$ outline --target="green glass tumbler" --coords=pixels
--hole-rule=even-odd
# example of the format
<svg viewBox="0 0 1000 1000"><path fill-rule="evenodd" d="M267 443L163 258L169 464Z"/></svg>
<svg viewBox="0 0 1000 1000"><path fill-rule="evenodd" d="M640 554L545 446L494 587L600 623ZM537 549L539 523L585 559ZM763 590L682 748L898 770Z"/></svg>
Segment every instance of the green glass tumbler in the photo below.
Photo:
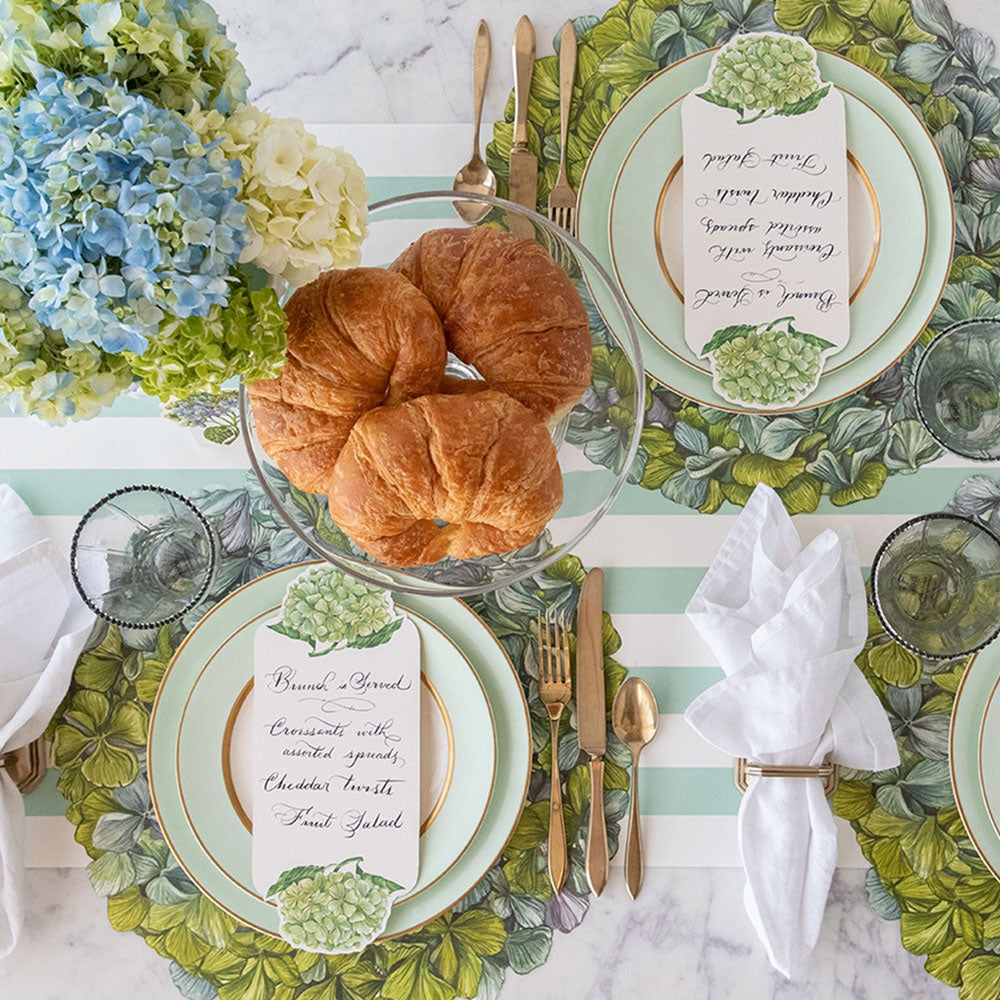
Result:
<svg viewBox="0 0 1000 1000"><path fill-rule="evenodd" d="M871 573L873 604L884 629L900 644L930 659L949 659L967 656L986 645L1000 632L1000 540L991 531L970 518L946 513L932 513L907 521L889 535L876 554Z"/></svg>
<svg viewBox="0 0 1000 1000"><path fill-rule="evenodd" d="M1000 458L1000 318L977 318L956 323L940 333L921 355L915 374L915 398L918 415L932 437L946 449L961 456L984 461Z"/></svg>

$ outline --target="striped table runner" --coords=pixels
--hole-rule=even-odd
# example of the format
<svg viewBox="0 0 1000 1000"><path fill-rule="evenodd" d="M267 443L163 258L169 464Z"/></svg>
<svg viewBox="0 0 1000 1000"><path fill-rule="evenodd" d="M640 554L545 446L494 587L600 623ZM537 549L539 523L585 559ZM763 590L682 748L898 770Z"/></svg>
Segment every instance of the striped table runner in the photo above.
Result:
<svg viewBox="0 0 1000 1000"><path fill-rule="evenodd" d="M689 701L723 675L682 614L685 606L733 522L738 510L727 504L718 514L706 516L674 504L659 493L627 485L608 514L576 551L587 566L600 565L607 569L606 605L624 642L617 659L652 686L663 714L658 739L645 751L640 786L648 864L667 866L738 866L735 830L739 796L733 785L731 761L698 738L680 718ZM199 433L162 418L156 400L128 397L95 420L58 429L0 411L0 481L11 484L39 518L43 530L67 550L78 517L97 499L122 485L149 482L190 493L208 486L241 486L249 466L241 441L229 447L207 443ZM421 190L450 188L453 172L467 157L470 131L466 126L330 125L313 127L322 142L351 149L365 170L373 200ZM905 518L944 507L964 477L984 467L946 456L912 476L891 476L876 499L837 509L824 497L816 514L796 516L795 523L805 541L829 527L850 526L855 532L863 564L869 565L880 541ZM52 775L27 799L29 866L38 867L78 866L88 861L63 814L66 807ZM571 448L563 469L573 479L568 496L585 494L588 481L609 474L590 465L581 453ZM840 864L852 867L866 867L850 828L840 821Z"/></svg>

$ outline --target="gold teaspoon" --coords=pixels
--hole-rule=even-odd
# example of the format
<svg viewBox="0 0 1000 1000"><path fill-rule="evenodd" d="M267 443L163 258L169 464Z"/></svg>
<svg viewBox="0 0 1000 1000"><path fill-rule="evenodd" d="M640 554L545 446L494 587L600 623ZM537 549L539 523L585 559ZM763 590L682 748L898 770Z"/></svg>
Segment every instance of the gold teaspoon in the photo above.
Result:
<svg viewBox="0 0 1000 1000"><path fill-rule="evenodd" d="M454 179L453 191L493 196L496 192L496 177L480 156L480 125L485 89L489 71L491 52L490 34L486 20L481 20L477 28L474 44L473 59L474 95L474 125L473 152L470 161L459 170ZM491 205L473 201L459 201L455 207L459 214L466 222L473 224L485 217L491 209Z"/></svg>
<svg viewBox="0 0 1000 1000"><path fill-rule="evenodd" d="M630 811L625 860L625 877L628 891L633 900L638 896L643 878L643 864L639 813L638 778L639 755L642 748L654 738L658 727L659 715L656 699L648 685L639 678L631 677L625 680L617 692L612 709L612 720L615 733L631 752L632 765L630 799Z"/></svg>

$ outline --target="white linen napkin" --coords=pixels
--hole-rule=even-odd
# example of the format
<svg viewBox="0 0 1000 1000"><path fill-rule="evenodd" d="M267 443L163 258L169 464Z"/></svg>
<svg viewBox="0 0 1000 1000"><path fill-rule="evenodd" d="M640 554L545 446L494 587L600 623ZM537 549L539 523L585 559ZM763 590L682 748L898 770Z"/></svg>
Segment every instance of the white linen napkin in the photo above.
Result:
<svg viewBox="0 0 1000 1000"><path fill-rule="evenodd" d="M689 724L705 739L728 754L762 764L815 765L829 760L856 769L879 770L896 766L900 759L884 708L854 662L867 637L867 611L864 585L852 536L827 529L804 548L789 516L774 490L760 484L751 497L687 607L687 615L713 651L728 676L694 700L685 714ZM817 940L836 859L836 826L819 778L752 778L738 813L738 839L746 875L745 906L774 967L791 979L799 973Z"/></svg>
<svg viewBox="0 0 1000 1000"><path fill-rule="evenodd" d="M0 485L0 754L16 749L40 736L67 689L74 665L95 619L75 590L66 558L50 540L43 539L27 506L8 485ZM13 951L23 923L24 843L24 807L21 795L7 771L0 769L0 959Z"/></svg>

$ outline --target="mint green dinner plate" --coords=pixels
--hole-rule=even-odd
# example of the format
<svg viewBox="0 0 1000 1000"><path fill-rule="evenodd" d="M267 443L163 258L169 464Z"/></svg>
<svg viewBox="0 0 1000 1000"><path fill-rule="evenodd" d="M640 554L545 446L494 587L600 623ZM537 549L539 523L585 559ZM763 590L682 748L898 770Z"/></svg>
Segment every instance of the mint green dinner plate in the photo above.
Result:
<svg viewBox="0 0 1000 1000"><path fill-rule="evenodd" d="M394 906L384 936L391 937L419 927L458 901L480 880L506 845L523 807L530 770L530 728L519 677L497 640L472 611L457 600L406 596L395 600L415 620L422 642L422 817L419 879L414 889ZM251 821L250 724L252 720L252 648L254 631L277 611L288 582L304 568L300 565L272 573L245 586L218 604L186 638L167 670L151 716L149 734L149 775L155 809L166 838L179 863L204 893L246 925L277 937L277 910L259 896L251 882Z"/></svg>
<svg viewBox="0 0 1000 1000"><path fill-rule="evenodd" d="M863 68L834 53L819 52L820 71L846 93L848 148L869 182L878 218L878 244L872 271L859 287L851 306L852 339L842 353L831 357L814 393L785 412L813 408L855 391L892 366L920 334L936 307L947 279L954 245L954 213L948 176L932 139L911 108L891 87ZM725 410L737 409L715 391L708 367L689 350L683 336L683 303L661 264L656 225L661 196L681 154L680 100L705 81L714 50L707 50L672 65L652 77L623 104L595 143L579 191L578 234L606 268L617 273L637 321L647 374L688 399Z"/></svg>
<svg viewBox="0 0 1000 1000"><path fill-rule="evenodd" d="M996 736L996 719L987 733L987 715L996 716L996 709L988 713L988 705L997 703L993 696L1000 679L1000 644L994 643L978 653L966 669L956 694L951 723L949 751L951 778L957 806L965 827L983 861L995 876L1000 880L1000 835L992 822L985 795L987 786L984 780L987 770L997 771L996 753L983 759L983 739L991 732ZM990 773L989 788L994 791L997 785L996 776Z"/></svg>
<svg viewBox="0 0 1000 1000"><path fill-rule="evenodd" d="M982 719L978 740L977 761L981 792L987 812L995 833L1000 839L1000 669L989 695Z"/></svg>

